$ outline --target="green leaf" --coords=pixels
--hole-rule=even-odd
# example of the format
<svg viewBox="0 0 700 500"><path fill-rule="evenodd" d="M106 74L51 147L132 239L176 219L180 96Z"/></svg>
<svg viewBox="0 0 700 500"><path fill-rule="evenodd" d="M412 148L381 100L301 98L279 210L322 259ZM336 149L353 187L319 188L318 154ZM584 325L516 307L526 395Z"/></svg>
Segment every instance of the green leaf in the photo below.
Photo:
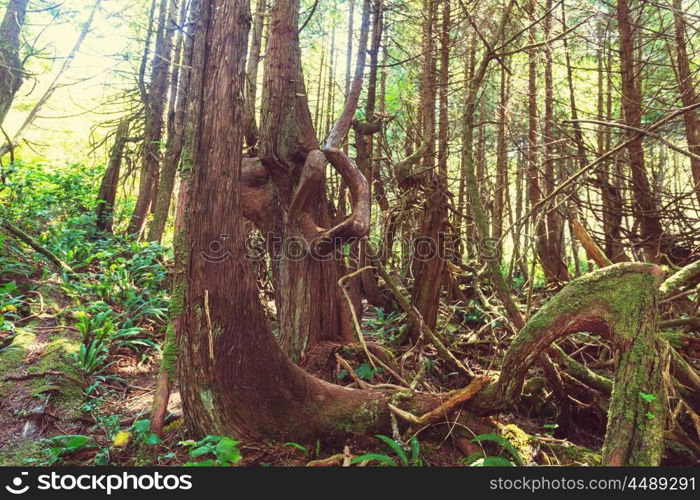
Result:
<svg viewBox="0 0 700 500"><path fill-rule="evenodd" d="M70 451L79 449L87 445L90 440L89 436L77 435L71 437L71 439L67 442L66 447Z"/></svg>
<svg viewBox="0 0 700 500"><path fill-rule="evenodd" d="M640 391L639 393L640 397L646 401L646 402L651 403L657 400L656 396L653 394L647 394L643 392Z"/></svg>
<svg viewBox="0 0 700 500"><path fill-rule="evenodd" d="M146 419L140 419L142 420L138 420L133 424L132 428L135 432L139 433L143 433L147 432L150 428L150 420Z"/></svg>
<svg viewBox="0 0 700 500"><path fill-rule="evenodd" d="M159 444L162 442L158 435L154 433L149 433L143 442L147 445L154 445Z"/></svg>
<svg viewBox="0 0 700 500"><path fill-rule="evenodd" d="M486 441L491 441L496 443L505 449L514 459L517 464L523 466L524 462L521 457L517 449L513 446L511 442L501 436L494 434L481 434L472 439L471 442L478 443Z"/></svg>
<svg viewBox="0 0 700 500"><path fill-rule="evenodd" d="M504 458L500 457L485 457L477 460L471 465L474 467L492 467L515 466L512 462Z"/></svg>
<svg viewBox="0 0 700 500"><path fill-rule="evenodd" d="M240 442L224 436L217 445L215 449L215 454L220 461L230 463L236 463L238 462L243 458L237 446Z"/></svg>
<svg viewBox="0 0 700 500"><path fill-rule="evenodd" d="M382 454L370 453L368 454L362 455L355 458L351 461L351 465L359 463L365 461L378 461L386 465L394 467L399 467L389 456Z"/></svg>
<svg viewBox="0 0 700 500"><path fill-rule="evenodd" d="M209 446L204 445L206 446L201 446L197 448L192 449L190 452L190 456L194 458L197 458L207 454L213 452L213 449Z"/></svg>
<svg viewBox="0 0 700 500"><path fill-rule="evenodd" d="M401 445L389 437L384 435L376 435L375 437L379 439L389 446L399 457L402 463L406 466L409 464L408 457L406 453L401 446Z"/></svg>
<svg viewBox="0 0 700 500"><path fill-rule="evenodd" d="M370 380L374 376L375 372L373 368L367 363L364 363L358 367L356 371L357 376L365 380Z"/></svg>

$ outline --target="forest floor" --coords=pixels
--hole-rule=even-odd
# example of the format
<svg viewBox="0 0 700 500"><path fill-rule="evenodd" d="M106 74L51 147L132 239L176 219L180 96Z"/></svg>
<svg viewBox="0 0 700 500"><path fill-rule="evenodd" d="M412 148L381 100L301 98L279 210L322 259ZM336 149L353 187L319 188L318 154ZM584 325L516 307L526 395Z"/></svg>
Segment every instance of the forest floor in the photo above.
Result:
<svg viewBox="0 0 700 500"><path fill-rule="evenodd" d="M46 281L31 280L20 284L35 291L22 312L24 320L17 322L15 336L11 344L0 352L0 465L105 463L124 465L180 465L192 462L187 447L180 444L188 438L182 422L179 393L174 389L169 406L170 416L163 441L151 446L115 446L116 436L125 429L133 435L134 423L149 416L158 372L158 355L154 352L143 353L130 348L110 349L99 383L91 391L87 384L92 380L79 374L74 357L80 351L81 333L77 327L73 300L62 291L60 278ZM238 444L243 458L237 465L305 466L310 463L340 465L357 456L378 451L383 445L376 438L358 436L337 445L261 442ZM524 421L508 426L506 420L499 423L502 430L510 428L511 440L519 444L520 452L529 455L534 463L593 464L599 459L597 454L545 434L537 439L537 452L532 447L533 440L520 430L520 426L533 429L536 423ZM440 440L421 441L421 459L423 464L437 466L458 465L465 460L464 448L448 436ZM366 328L376 327L380 319L372 308L368 308L364 321ZM362 364L348 352L343 355L353 362L357 371L362 374ZM331 377L343 376L335 366L327 375ZM377 330L369 330L369 334L377 335Z"/></svg>
<svg viewBox="0 0 700 500"><path fill-rule="evenodd" d="M163 342L169 284L168 261L158 249L138 244L99 253L102 262L83 266L70 278L51 273L34 255L23 254L14 265L33 264L22 273L4 274L0 283L0 317L5 316L0 335L0 465L81 465L174 465L212 463L214 452L204 454L211 441L190 439L184 425L177 386L173 390L162 440L149 433L148 423L160 362L159 344ZM545 389L542 375L535 372L526 384L521 403L511 412L468 425L469 439L455 430L456 422L445 422L421 433L412 445L401 443L416 456L405 459L389 437L354 436L328 442L302 443L264 442L236 442L235 465L307 466L312 465L348 465L353 459L361 465L388 463L439 466L469 465L479 458L494 460L493 465L596 465L600 460L599 451L605 428L605 412L593 404L577 404L568 440L558 434L556 400ZM458 340L453 345L479 374L493 373L494 364L510 341L505 327L491 326L477 310L465 311L444 310L445 333ZM308 371L336 384L355 385L336 358L336 353L352 366L356 376L374 384L392 382L389 375L367 365L362 348L329 344L318 346L301 364ZM362 322L367 341L400 357L408 351L392 342L405 330L406 316L365 306ZM441 393L463 386L464 381L442 367L436 352L426 345L405 358L407 371L418 372L418 363L426 363L423 387ZM671 442L663 462L668 465L697 463L698 458L687 448ZM589 340L579 343L577 357L601 358L602 343ZM357 459L370 453L366 460Z"/></svg>

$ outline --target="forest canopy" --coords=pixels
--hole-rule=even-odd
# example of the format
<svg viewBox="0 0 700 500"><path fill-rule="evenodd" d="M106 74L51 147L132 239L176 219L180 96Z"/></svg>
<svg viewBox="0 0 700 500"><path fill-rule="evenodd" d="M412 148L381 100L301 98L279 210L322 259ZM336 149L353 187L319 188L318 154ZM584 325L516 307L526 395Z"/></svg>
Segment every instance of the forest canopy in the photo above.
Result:
<svg viewBox="0 0 700 500"><path fill-rule="evenodd" d="M699 90L700 4L697 0L524 0L0 0L0 465L263 465L370 466L691 465L700 461L700 110Z"/></svg>

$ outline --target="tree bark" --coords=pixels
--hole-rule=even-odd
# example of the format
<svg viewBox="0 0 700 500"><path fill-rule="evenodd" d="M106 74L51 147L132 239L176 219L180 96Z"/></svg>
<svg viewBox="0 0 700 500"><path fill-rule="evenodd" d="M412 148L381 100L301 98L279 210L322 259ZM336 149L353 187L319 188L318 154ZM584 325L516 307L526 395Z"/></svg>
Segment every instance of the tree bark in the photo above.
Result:
<svg viewBox="0 0 700 500"><path fill-rule="evenodd" d="M257 0L253 17L253 32L247 60L246 73L244 121L245 140L248 148L254 148L258 140L258 129L256 119L257 83L259 66L261 55L262 43L267 7L267 0Z"/></svg>
<svg viewBox="0 0 700 500"><path fill-rule="evenodd" d="M685 28L686 21L684 15L681 0L673 0L673 9L675 32L675 42L677 61L677 79L682 102L684 107L690 106L698 101L692 76L687 51ZM685 125L688 147L690 152L700 155L700 121L696 109L687 112L683 115ZM690 157L691 172L695 187L694 191L700 204L700 159Z"/></svg>
<svg viewBox="0 0 700 500"><path fill-rule="evenodd" d="M0 28L0 127L10 109L13 99L23 82L23 66L19 56L19 36L25 21L28 0L9 0Z"/></svg>
<svg viewBox="0 0 700 500"><path fill-rule="evenodd" d="M96 212L96 226L99 231L109 232L113 232L113 215L125 146L129 139L128 137L130 121L126 117L120 121L115 133L114 142L110 151L109 160L107 168L101 182L97 197Z"/></svg>
<svg viewBox="0 0 700 500"><path fill-rule="evenodd" d="M634 212L641 229L642 244L648 261L658 262L661 254L669 249L668 243L664 241L657 201L652 193L646 170L642 137L638 137L627 145L628 158L631 174L631 187L634 198ZM635 62L635 52L636 48L635 37L638 32L631 17L631 2L627 0L619 0L617 6L617 17L620 40L620 60L622 103L625 124L632 127L641 128L642 108L641 76L639 72L639 66ZM629 130L624 134L629 137L636 137L635 132Z"/></svg>
<svg viewBox="0 0 700 500"><path fill-rule="evenodd" d="M446 179L440 169L436 170L435 155L436 106L437 94L435 44L433 40L438 23L438 0L425 0L422 42L423 59L421 64L420 97L421 122L425 147L422 156L420 175L414 176L425 194L420 222L420 232L413 242L412 273L415 278L412 290L412 306L416 308L422 319L432 331L436 328L439 305L439 296L443 281L444 269L445 228L447 215L446 192ZM420 337L421 325L415 321L410 322L407 335L414 343ZM446 159L447 143L447 134L446 123L440 123L441 129L437 131ZM441 66L445 50L449 55L449 43L445 43L445 36L449 39L449 32L441 34ZM448 65L440 68L441 79L448 79Z"/></svg>
<svg viewBox="0 0 700 500"><path fill-rule="evenodd" d="M164 163L155 201L153 220L149 228L148 240L160 242L163 234L170 210L171 202L183 146L187 104L190 80L190 70L192 55L192 42L193 38L192 25L192 20L190 18L189 27L183 41L182 35L178 36L177 48L175 53L173 75L171 87L171 100L174 100L174 106L169 115L167 140L165 150ZM198 0L193 0L190 6L191 11L197 10ZM183 9L180 20L184 20L185 13ZM184 6L186 0L181 0Z"/></svg>
<svg viewBox="0 0 700 500"><path fill-rule="evenodd" d="M323 340L350 341L354 336L338 282L343 272L342 262L337 253L344 243L366 236L369 222L369 191L366 179L342 151L338 149L350 126L360 97L368 34L368 22L363 22L356 70L345 107L327 138L322 150L317 141L308 105L301 65L298 35L298 0L279 0L271 11L271 27L265 64L260 135L260 159L275 186L281 206L288 210L284 221L283 242L295 245L305 253L304 258L295 258L283 250L280 259L281 340L288 353L297 361L306 346ZM350 192L352 211L344 220L332 226L331 212L325 189L325 170L326 160L339 172Z"/></svg>
<svg viewBox="0 0 700 500"><path fill-rule="evenodd" d="M139 234L143 230L149 210L155 198L154 190L157 190L161 160L161 145L163 137L164 115L170 78L170 61L173 42L173 34L177 19L177 7L176 0L161 0L158 23L158 28L152 64L151 78L148 88L148 93L144 102L146 118L142 158L142 164L137 201L127 230L127 234Z"/></svg>

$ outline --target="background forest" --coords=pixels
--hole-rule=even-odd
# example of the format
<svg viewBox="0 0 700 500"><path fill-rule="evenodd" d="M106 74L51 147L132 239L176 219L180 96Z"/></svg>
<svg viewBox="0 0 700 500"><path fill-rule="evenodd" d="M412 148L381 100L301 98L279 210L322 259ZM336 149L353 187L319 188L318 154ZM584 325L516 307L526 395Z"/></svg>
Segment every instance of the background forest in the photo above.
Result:
<svg viewBox="0 0 700 500"><path fill-rule="evenodd" d="M697 94L700 9L698 0L300 0L0 0L0 464L129 465L691 465L700 460L700 317L700 101Z"/></svg>

